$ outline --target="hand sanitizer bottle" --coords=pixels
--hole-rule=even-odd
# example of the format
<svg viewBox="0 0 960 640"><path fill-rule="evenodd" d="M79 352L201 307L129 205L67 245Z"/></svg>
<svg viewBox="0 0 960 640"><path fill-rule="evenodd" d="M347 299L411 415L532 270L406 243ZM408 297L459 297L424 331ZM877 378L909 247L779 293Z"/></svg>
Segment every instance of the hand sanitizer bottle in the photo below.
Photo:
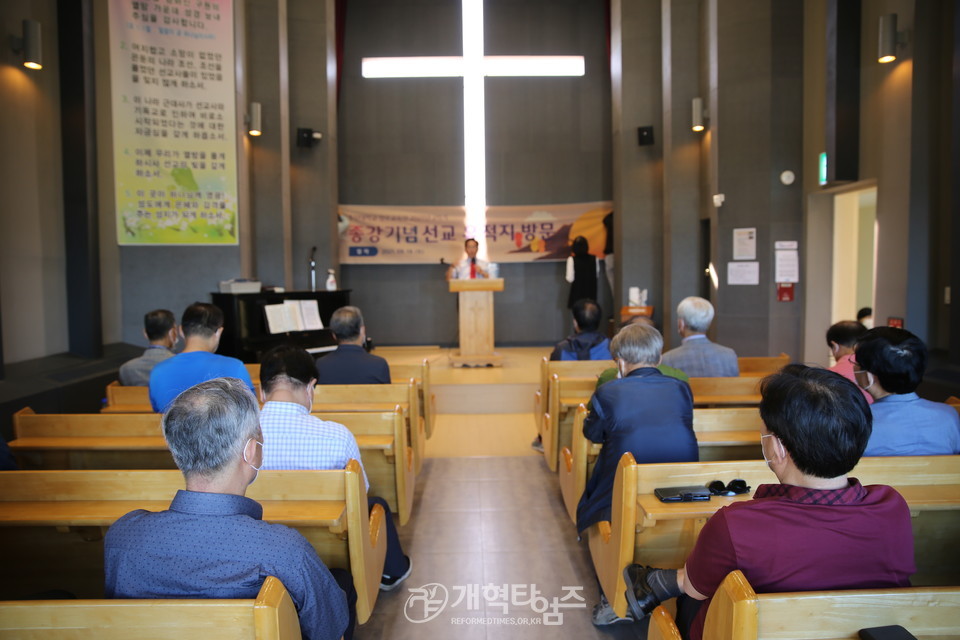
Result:
<svg viewBox="0 0 960 640"><path fill-rule="evenodd" d="M338 288L334 269L330 268L328 271L328 275L326 281L326 291L336 291Z"/></svg>

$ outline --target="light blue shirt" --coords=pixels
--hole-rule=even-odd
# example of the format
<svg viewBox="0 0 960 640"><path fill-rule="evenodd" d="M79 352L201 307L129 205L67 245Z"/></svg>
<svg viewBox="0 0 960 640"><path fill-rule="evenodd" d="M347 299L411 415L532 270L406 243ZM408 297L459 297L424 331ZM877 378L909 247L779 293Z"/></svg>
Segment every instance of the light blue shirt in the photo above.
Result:
<svg viewBox="0 0 960 640"><path fill-rule="evenodd" d="M344 426L338 423L322 420L309 414L305 407L297 403L270 401L263 406L259 417L264 440L263 470L316 470L343 469L349 460L354 459L362 463L360 452L354 435ZM369 491L369 484L364 470L364 480Z"/></svg>
<svg viewBox="0 0 960 640"><path fill-rule="evenodd" d="M890 395L876 401L871 406L873 417L873 429L864 456L898 456L947 455L960 453L960 416L954 408L946 404L920 399L916 393Z"/></svg>
<svg viewBox="0 0 960 640"><path fill-rule="evenodd" d="M253 394L254 388L247 369L240 360L204 351L196 351L176 355L155 365L150 375L149 394L154 411L161 411L184 390L206 381L218 378L236 378L245 383Z"/></svg>

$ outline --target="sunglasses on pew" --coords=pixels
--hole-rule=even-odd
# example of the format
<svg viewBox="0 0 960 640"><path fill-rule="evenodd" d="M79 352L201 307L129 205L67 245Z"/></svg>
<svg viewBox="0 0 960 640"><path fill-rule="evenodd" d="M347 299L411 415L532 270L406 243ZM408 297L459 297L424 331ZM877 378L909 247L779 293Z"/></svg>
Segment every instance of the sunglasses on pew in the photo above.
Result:
<svg viewBox="0 0 960 640"><path fill-rule="evenodd" d="M707 487L711 494L715 496L732 496L747 493L751 488L743 479L733 479L726 485L720 480L712 481Z"/></svg>

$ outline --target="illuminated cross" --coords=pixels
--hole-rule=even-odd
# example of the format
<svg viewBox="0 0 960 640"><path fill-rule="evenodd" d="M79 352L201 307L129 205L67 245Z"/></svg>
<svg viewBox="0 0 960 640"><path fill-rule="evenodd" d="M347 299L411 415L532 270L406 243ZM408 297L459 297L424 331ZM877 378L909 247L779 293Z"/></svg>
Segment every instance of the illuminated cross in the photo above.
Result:
<svg viewBox="0 0 960 640"><path fill-rule="evenodd" d="M464 88L464 182L466 225L468 229L484 229L486 217L485 139L484 76L511 77L584 76L584 58L580 56L485 56L483 49L483 0L462 0L463 56L456 57L363 58L362 63L362 76L368 78L462 77ZM485 234L481 232L477 239L485 253Z"/></svg>

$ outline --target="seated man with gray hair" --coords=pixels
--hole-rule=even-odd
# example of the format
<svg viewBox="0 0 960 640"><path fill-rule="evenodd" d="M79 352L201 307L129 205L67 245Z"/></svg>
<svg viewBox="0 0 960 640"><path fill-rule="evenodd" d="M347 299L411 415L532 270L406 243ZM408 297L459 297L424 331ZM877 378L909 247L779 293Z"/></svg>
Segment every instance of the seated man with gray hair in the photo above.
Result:
<svg viewBox="0 0 960 640"><path fill-rule="evenodd" d="M711 342L705 334L713 321L715 313L713 305L703 298L692 296L681 301L677 308L678 324L678 331L682 338L682 345L663 354L663 364L682 370L690 377L739 377L739 367L736 353L732 349Z"/></svg>
<svg viewBox="0 0 960 640"><path fill-rule="evenodd" d="M338 309L332 315L329 327L337 339L338 347L335 351L320 358L316 361L317 384L389 384L391 380L389 366L385 359L367 352L364 348L366 337L364 321L360 309L354 306L346 306Z"/></svg>
<svg viewBox="0 0 960 640"><path fill-rule="evenodd" d="M698 461L699 454L696 437L693 431L693 398L688 384L676 378L663 375L657 368L661 361L662 337L656 329L646 324L633 324L622 329L611 342L611 352L616 362L621 377L598 388L591 399L592 409L584 423L583 431L588 440L604 445L577 508L577 529L580 534L596 522L610 520L614 480L620 457L627 452L631 452L638 463L686 462ZM627 620L616 617L606 598L601 593L601 602L594 608L593 623L599 626Z"/></svg>
<svg viewBox="0 0 960 640"><path fill-rule="evenodd" d="M356 598L349 572L342 570L329 571L308 541L299 532L282 525L262 521L262 505L244 496L247 487L255 480L263 461L263 443L257 402L244 381L220 377L197 385L177 395L162 417L162 431L175 461L185 478L186 489L178 491L167 511L135 510L113 523L105 537L105 593L108 598L176 598L255 599L267 576L275 576L283 583L296 605L303 637L312 640L334 640L352 635L354 616L345 592Z"/></svg>

